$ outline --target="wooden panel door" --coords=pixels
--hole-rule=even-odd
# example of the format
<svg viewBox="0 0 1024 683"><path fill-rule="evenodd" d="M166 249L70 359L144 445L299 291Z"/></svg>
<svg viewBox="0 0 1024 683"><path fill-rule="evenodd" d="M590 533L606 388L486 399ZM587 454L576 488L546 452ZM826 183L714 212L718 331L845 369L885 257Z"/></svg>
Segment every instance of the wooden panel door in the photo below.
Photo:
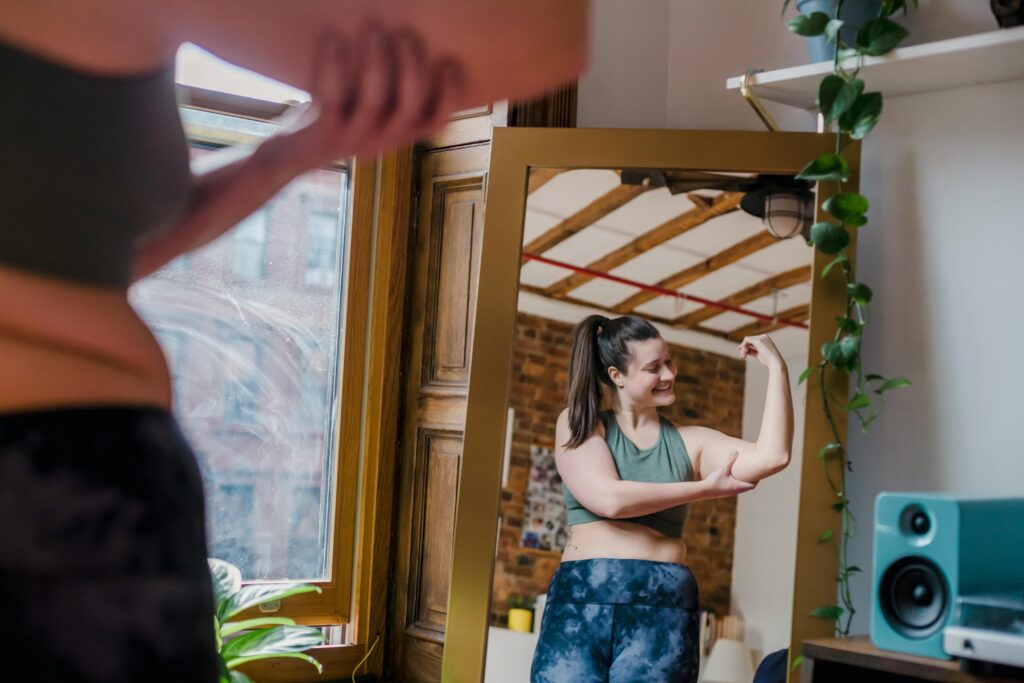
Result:
<svg viewBox="0 0 1024 683"><path fill-rule="evenodd" d="M456 500L461 456L476 289L479 276L479 260L486 174L489 158L489 142L456 148L426 152L422 158L414 260L404 363L406 388L404 428L400 454L396 519L398 523L393 591L395 607L390 634L394 679L405 682L439 682L444 640Z"/></svg>

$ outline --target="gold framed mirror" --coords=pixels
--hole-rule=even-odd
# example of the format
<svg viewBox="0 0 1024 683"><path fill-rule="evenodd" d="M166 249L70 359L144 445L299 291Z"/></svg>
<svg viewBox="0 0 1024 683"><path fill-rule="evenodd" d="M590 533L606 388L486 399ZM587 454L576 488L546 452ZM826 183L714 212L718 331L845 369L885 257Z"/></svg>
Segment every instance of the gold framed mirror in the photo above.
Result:
<svg viewBox="0 0 1024 683"><path fill-rule="evenodd" d="M524 252L524 226L529 192L556 175L579 170L670 172L727 174L742 177L760 174L792 176L821 154L834 151L835 137L808 133L602 129L495 129L492 145L476 304L465 433L460 467L442 681L477 683L483 680L499 519L499 500L509 418L510 375ZM832 636L832 623L809 617L812 608L835 602L835 549L816 540L829 527L839 537L839 515L830 512L831 496L817 457L794 459L798 473L798 508L792 543L796 553L791 613L790 658L804 638ZM832 258L806 247L810 276L806 319L806 362L818 363L821 344L832 335L834 316L842 315L845 299L842 284L816 276ZM806 400L793 406L803 414L802 439L804 452L812 453L835 438L822 413L820 386L806 386ZM851 168L845 189L856 192L859 169L859 143L847 141L842 151ZM833 375L832 392L845 396L845 380ZM712 206L714 198L691 199ZM822 209L815 199L815 217ZM664 281L674 290L676 281ZM847 250L855 255L855 242Z"/></svg>

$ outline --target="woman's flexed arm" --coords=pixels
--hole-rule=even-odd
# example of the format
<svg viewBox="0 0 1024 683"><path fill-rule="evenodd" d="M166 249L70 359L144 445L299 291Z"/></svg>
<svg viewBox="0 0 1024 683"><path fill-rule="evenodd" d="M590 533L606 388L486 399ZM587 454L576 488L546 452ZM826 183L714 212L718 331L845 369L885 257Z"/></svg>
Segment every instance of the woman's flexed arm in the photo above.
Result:
<svg viewBox="0 0 1024 683"><path fill-rule="evenodd" d="M723 466L700 482L654 483L621 480L600 428L594 431L579 447L567 449L563 446L569 439L568 411L564 411L558 418L556 429L556 462L559 473L570 492L587 509L599 516L611 519L625 519L653 513L699 500L734 496L754 488L753 484L738 480L731 474L732 462L727 460Z"/></svg>

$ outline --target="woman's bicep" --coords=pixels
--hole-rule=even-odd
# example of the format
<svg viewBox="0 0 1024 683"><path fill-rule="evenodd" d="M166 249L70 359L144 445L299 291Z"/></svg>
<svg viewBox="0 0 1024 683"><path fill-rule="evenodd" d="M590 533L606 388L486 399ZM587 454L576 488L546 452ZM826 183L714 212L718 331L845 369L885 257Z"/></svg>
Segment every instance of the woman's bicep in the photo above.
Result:
<svg viewBox="0 0 1024 683"><path fill-rule="evenodd" d="M710 428L702 427L688 427L683 430L688 447L692 444L696 454L698 474L700 479L706 479L711 473L725 465L734 449L739 453L732 472L734 478L744 481L757 482L763 475L757 477L758 471L753 465L756 454L756 444L731 436ZM753 478L745 478L742 474Z"/></svg>
<svg viewBox="0 0 1024 683"><path fill-rule="evenodd" d="M579 503L592 512L607 517L611 500L607 489L620 479L610 452L602 435L597 429L579 447L568 449L563 446L568 441L569 433L567 421L560 418L556 434L556 448L555 455L558 472L566 486Z"/></svg>

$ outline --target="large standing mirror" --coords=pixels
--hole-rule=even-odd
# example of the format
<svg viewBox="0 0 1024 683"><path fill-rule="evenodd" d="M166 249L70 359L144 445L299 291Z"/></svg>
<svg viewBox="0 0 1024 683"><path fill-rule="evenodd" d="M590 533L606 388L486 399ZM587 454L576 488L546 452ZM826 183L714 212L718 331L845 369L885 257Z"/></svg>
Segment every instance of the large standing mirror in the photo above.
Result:
<svg viewBox="0 0 1024 683"><path fill-rule="evenodd" d="M811 637L831 635L831 624L806 616L814 607L834 601L834 548L815 542L823 530L837 525L819 462L801 453L833 440L820 409L820 387L798 387L797 377L817 356L844 304L842 291L833 291L816 276L830 259L814 251L803 238L819 210L814 187L793 178L810 160L833 150L834 137L813 134L692 131L498 129L494 136L481 258L465 438L459 485L443 680L499 683L527 681L540 623L527 627L511 608L537 608L532 619L541 621L543 596L569 537L561 483L554 466L555 420L565 405L572 328L584 316L636 314L656 324L676 363L675 403L662 414L678 425L697 424L752 441L757 439L768 374L754 362L739 359L738 344L746 336L770 333L789 366L796 416L795 442L791 465L743 497L694 502L684 532L688 566L699 583L703 649L717 635L742 642L751 668L764 655ZM857 149L843 152L851 162L851 188L856 186Z"/></svg>

